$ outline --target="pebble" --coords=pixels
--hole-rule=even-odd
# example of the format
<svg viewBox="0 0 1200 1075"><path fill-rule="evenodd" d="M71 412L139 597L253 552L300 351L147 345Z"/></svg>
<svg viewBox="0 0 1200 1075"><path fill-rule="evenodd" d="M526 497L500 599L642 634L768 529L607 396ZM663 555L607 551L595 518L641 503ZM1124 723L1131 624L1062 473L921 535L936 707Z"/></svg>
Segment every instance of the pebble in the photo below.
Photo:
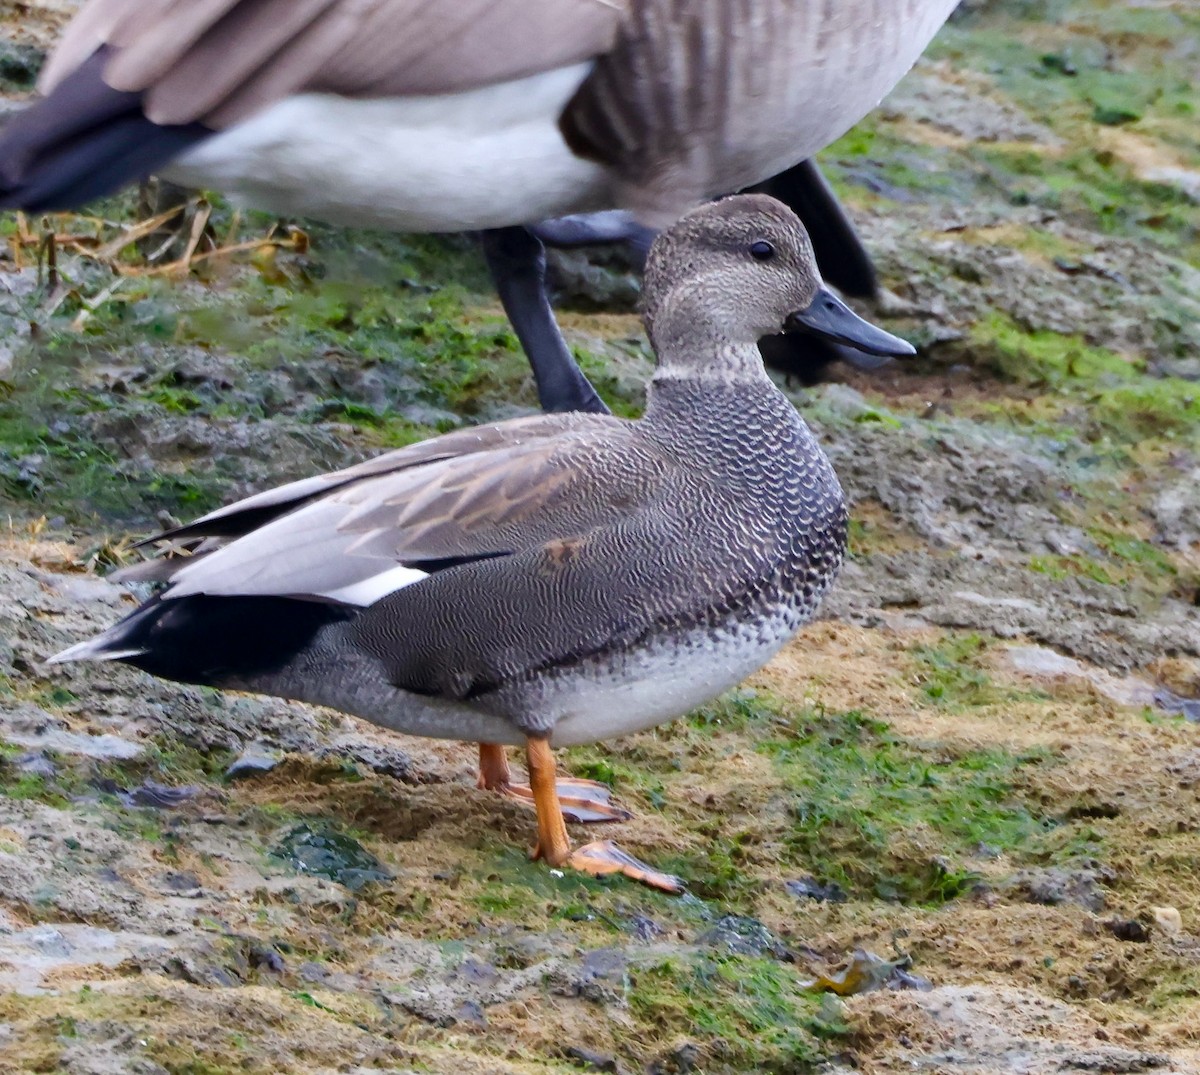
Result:
<svg viewBox="0 0 1200 1075"><path fill-rule="evenodd" d="M278 766L280 759L279 755L257 745L253 745L242 752L225 770L225 778L232 780L248 778L269 772Z"/></svg>
<svg viewBox="0 0 1200 1075"><path fill-rule="evenodd" d="M1155 924L1166 934L1172 936L1180 934L1183 929L1182 917L1180 911L1172 906L1153 907L1151 911Z"/></svg>

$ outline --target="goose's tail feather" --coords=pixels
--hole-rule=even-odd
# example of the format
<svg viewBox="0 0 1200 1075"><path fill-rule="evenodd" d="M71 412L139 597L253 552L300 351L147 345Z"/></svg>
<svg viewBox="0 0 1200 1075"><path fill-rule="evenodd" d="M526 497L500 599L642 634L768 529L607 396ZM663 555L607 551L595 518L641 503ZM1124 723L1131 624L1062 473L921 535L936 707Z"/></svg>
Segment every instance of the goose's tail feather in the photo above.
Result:
<svg viewBox="0 0 1200 1075"><path fill-rule="evenodd" d="M0 207L36 212L73 209L146 176L214 132L198 123L174 126L155 125L143 114L140 94L113 90L101 78L108 52L102 47L44 98L18 113L0 132Z"/></svg>

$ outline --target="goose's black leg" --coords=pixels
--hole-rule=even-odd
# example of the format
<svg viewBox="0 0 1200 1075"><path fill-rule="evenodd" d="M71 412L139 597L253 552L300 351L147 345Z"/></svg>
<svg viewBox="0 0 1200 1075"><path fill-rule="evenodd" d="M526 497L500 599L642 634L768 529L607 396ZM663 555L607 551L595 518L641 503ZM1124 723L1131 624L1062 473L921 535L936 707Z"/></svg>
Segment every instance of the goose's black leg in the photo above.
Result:
<svg viewBox="0 0 1200 1075"><path fill-rule="evenodd" d="M807 160L747 190L770 195L788 205L803 221L812 242L822 276L846 295L863 298L872 298L878 293L878 278L872 261L841 204L813 160ZM570 215L541 222L529 228L545 245L561 248L620 242L626 243L644 259L657 232L637 222L630 212L615 210L595 213Z"/></svg>
<svg viewBox="0 0 1200 1075"><path fill-rule="evenodd" d="M642 268L657 231L636 221L631 213L619 209L588 214L577 214L543 221L529 228L545 245L557 248L568 249L581 246L624 242L637 259Z"/></svg>
<svg viewBox="0 0 1200 1075"><path fill-rule="evenodd" d="M501 301L532 367L542 408L546 412L583 411L608 414L608 409L579 367L562 337L549 302L545 285L546 264L544 247L539 239L523 226L482 231L483 250Z"/></svg>

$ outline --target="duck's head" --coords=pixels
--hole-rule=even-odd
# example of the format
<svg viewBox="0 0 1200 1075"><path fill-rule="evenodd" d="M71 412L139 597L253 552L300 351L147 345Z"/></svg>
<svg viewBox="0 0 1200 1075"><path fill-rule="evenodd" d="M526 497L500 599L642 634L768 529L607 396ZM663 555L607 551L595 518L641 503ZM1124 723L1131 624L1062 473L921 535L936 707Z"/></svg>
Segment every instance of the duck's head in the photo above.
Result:
<svg viewBox="0 0 1200 1075"><path fill-rule="evenodd" d="M872 325L855 314L822 283L808 235L797 216L780 202L766 195L738 195L710 203L691 211L656 239L650 251L643 284L643 309L646 326L662 365L705 363L715 352L754 346L764 336L801 330L877 355L909 355L915 352L909 343Z"/></svg>

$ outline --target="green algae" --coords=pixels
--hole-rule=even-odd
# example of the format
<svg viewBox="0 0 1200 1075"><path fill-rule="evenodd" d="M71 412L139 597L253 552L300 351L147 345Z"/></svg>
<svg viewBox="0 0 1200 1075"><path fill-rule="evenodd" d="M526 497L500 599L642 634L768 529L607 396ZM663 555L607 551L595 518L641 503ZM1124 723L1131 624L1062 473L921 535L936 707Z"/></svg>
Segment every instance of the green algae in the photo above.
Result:
<svg viewBox="0 0 1200 1075"><path fill-rule="evenodd" d="M794 1075L811 1070L825 1052L821 1039L834 1031L819 1015L819 1002L801 991L794 968L770 959L739 956L703 957L665 960L633 971L628 1001L632 1013L644 1024L663 1028L666 1040L682 1037L707 1044L696 1051L707 1060L701 1070L728 1071L759 1071L776 1075Z"/></svg>
<svg viewBox="0 0 1200 1075"><path fill-rule="evenodd" d="M388 881L392 876L374 856L364 849L358 841L346 834L327 829L316 829L305 822L292 827L282 834L271 848L270 856L300 873L327 878L344 885L352 891L357 891L367 884Z"/></svg>
<svg viewBox="0 0 1200 1075"><path fill-rule="evenodd" d="M911 651L914 667L913 678L925 698L939 706L957 710L1015 700L1023 696L1019 692L997 686L983 665L983 659L989 648L989 642L978 634L947 635L937 644L917 645Z"/></svg>
<svg viewBox="0 0 1200 1075"><path fill-rule="evenodd" d="M790 861L855 894L914 903L938 903L959 897L973 887L986 856L1007 853L1031 858L1046 852L1045 835L1054 825L1020 790L1018 779L1024 769L1045 765L1051 759L1042 751L920 749L891 734L886 723L857 712L834 714L812 712L798 716L791 737L766 741L760 748L774 759L788 788L790 825L783 835ZM930 849L923 858L913 844Z"/></svg>

